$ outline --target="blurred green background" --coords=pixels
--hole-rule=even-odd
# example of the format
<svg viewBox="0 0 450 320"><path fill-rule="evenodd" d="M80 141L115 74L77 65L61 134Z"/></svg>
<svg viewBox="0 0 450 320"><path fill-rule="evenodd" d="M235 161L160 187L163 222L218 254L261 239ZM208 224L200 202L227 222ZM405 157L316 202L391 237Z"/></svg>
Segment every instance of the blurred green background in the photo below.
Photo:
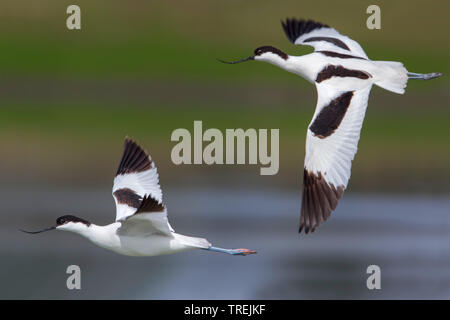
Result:
<svg viewBox="0 0 450 320"><path fill-rule="evenodd" d="M382 9L382 30L366 29L366 7L374 1L284 1L282 6L278 1L197 1L181 2L145 1L76 1L82 9L82 30L69 31L65 26L66 10L71 1L1 1L0 8L0 117L1 176L3 183L109 185L120 155L123 139L127 134L141 142L152 154L161 171L163 182L182 183L187 173L197 180L220 176L224 184L237 184L235 176L246 176L238 182L248 186L264 184L289 188L300 187L306 129L314 110L316 99L315 89L303 79L267 64L251 63L233 66L220 64L215 58L232 59L247 57L257 46L270 44L296 56L310 52L311 48L291 45L282 32L280 20L288 16L312 18L330 25L359 42L371 59L402 61L411 72L449 72L449 1L375 1ZM445 77L430 82L410 81L405 95L399 96L374 86L348 190L378 192L448 192L450 188L450 139L449 77ZM280 128L280 172L275 177L259 177L257 166L174 166L170 160L170 151L174 144L169 140L172 130L182 127L192 130L194 120L203 120L203 128Z"/></svg>

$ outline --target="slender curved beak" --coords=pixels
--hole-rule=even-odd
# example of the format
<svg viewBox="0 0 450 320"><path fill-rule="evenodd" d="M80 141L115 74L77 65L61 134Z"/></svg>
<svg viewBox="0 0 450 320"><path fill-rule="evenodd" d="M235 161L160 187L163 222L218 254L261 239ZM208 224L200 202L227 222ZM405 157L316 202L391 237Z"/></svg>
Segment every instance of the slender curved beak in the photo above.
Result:
<svg viewBox="0 0 450 320"><path fill-rule="evenodd" d="M235 61L233 61L229 62L218 59L218 61L219 61L223 63L230 64L235 64L248 61L253 60L254 60L254 56L250 56L250 57Z"/></svg>
<svg viewBox="0 0 450 320"><path fill-rule="evenodd" d="M56 229L56 226L51 226L53 227L46 228L42 230L36 231L27 231L20 229L18 230L23 232L25 233L34 234L35 234L43 232L48 231L55 229Z"/></svg>

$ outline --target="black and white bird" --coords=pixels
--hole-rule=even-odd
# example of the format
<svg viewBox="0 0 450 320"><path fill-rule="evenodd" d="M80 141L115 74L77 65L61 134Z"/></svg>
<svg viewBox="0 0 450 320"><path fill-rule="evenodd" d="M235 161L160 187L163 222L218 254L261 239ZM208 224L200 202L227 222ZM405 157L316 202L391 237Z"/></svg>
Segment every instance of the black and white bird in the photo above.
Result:
<svg viewBox="0 0 450 320"><path fill-rule="evenodd" d="M115 222L105 226L99 226L72 215L67 215L57 218L56 225L39 231L22 231L33 234L56 229L77 233L85 237L98 246L108 249L120 254L132 256L151 256L167 254L193 249L201 249L236 255L247 255L256 253L256 251L245 249L225 249L212 246L206 239L182 235L175 232L168 222L167 210L162 200L162 193L159 183L159 179L156 166L149 155L133 140L126 138L123 153L114 181L112 193L116 204L116 217Z"/></svg>
<svg viewBox="0 0 450 320"><path fill-rule="evenodd" d="M302 200L299 231L312 232L327 219L336 207L346 188L351 174L351 165L355 155L371 89L374 84L394 93L403 94L409 78L427 80L441 76L441 73L420 74L408 72L401 62L383 61L371 61L357 42L326 25L310 20L286 19L282 26L289 40L296 45L308 45L314 47L314 53L301 56L291 56L272 46L264 46L257 48L252 56L233 62L219 61L231 64L254 60L267 62L304 78L316 86L318 95L316 109L307 130L306 149L304 168Z"/></svg>

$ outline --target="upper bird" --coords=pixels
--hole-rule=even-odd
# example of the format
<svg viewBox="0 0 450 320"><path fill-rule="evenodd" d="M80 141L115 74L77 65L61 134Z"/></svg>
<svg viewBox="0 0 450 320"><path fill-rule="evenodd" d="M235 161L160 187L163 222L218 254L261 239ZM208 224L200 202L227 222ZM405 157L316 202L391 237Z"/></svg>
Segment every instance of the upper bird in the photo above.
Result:
<svg viewBox="0 0 450 320"><path fill-rule="evenodd" d="M408 72L401 62L381 61L371 61L358 43L327 25L310 20L287 19L282 26L289 40L296 45L309 45L315 48L313 53L301 56L291 56L272 46L263 46L256 49L253 56L233 62L220 61L232 64L254 60L267 62L298 75L315 84L318 94L316 109L307 131L305 162L304 166L302 202L299 231L312 232L324 221L328 219L331 213L335 209L347 186L351 172L351 164L357 150L357 146L371 88L373 84L398 94L404 93L408 79L420 79L427 80L441 76L441 73L418 74Z"/></svg>
<svg viewBox="0 0 450 320"><path fill-rule="evenodd" d="M70 215L59 217L56 221L56 225L39 231L23 231L32 234L55 229L77 233L87 238L95 244L120 254L132 256L152 256L173 253L193 249L202 249L236 255L247 255L256 253L256 251L245 249L226 249L214 247L205 239L187 236L175 233L168 221L166 206L162 203L162 193L159 183L159 179L156 167L150 156L133 140L126 137L123 154L114 181L112 193L116 204L116 219L114 223L104 226L99 226L77 217Z"/></svg>

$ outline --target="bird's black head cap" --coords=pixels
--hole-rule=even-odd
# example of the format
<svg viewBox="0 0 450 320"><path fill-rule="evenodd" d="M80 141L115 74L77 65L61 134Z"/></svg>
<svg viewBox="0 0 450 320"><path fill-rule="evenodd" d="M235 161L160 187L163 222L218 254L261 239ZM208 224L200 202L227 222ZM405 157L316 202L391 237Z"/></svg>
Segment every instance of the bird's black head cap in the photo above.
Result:
<svg viewBox="0 0 450 320"><path fill-rule="evenodd" d="M90 222L81 218L71 215L65 215L56 219L56 225L59 226L69 222L77 222L82 223L88 226L91 224Z"/></svg>
<svg viewBox="0 0 450 320"><path fill-rule="evenodd" d="M255 56L259 56L263 54L263 53L270 52L276 54L285 60L287 60L288 56L287 54L280 50L272 46L262 46L255 49L254 54Z"/></svg>

